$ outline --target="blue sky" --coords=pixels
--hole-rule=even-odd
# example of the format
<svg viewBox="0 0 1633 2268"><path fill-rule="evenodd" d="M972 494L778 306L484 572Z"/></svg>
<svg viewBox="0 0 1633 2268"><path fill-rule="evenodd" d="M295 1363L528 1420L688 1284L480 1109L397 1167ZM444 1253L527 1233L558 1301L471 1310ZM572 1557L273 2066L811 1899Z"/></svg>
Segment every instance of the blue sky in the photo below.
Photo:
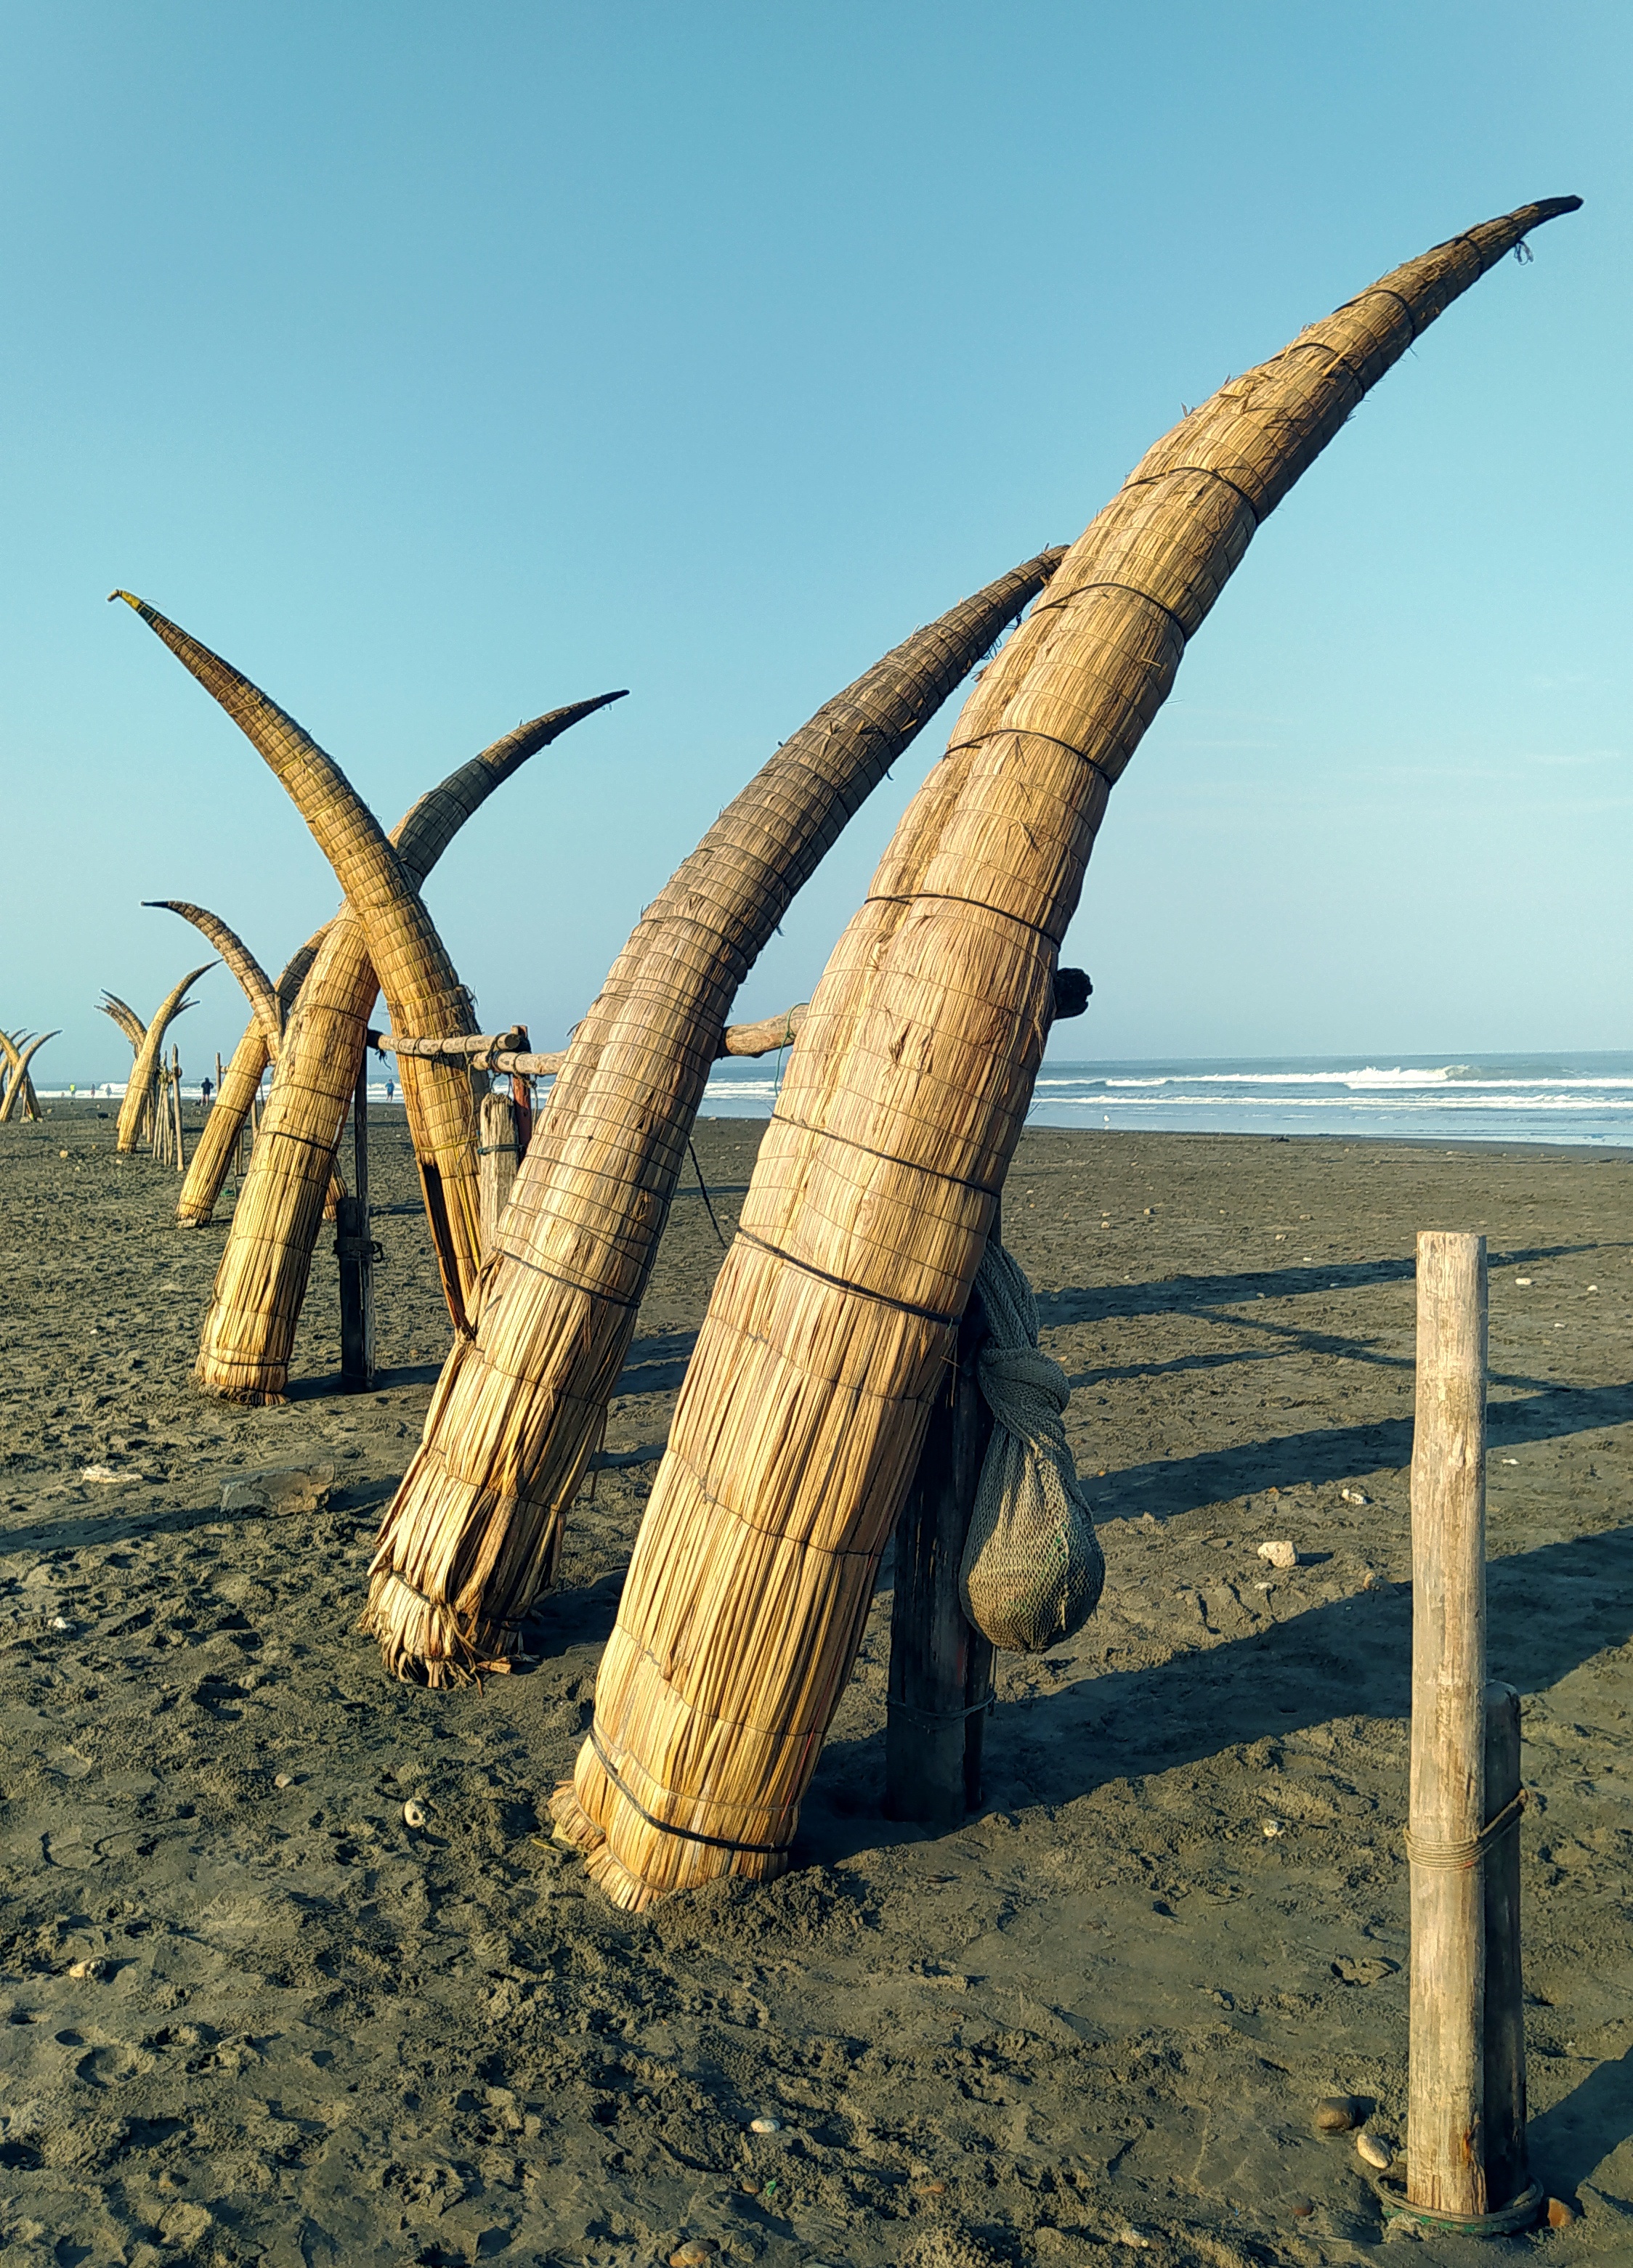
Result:
<svg viewBox="0 0 1633 2268"><path fill-rule="evenodd" d="M4 777L0 1021L65 1030L40 1065L52 1081L123 1075L125 1044L92 1005L105 985L147 1009L200 953L157 895L211 904L274 967L336 902L328 871L270 774L109 589L135 588L248 671L324 743L388 825L432 781L523 715L615 685L632 696L541 755L467 828L426 895L485 1022L559 1042L661 880L780 738L908 630L1047 541L1075 537L1150 441L1207 393L1405 256L1532 196L1576 191L1587 202L1452 309L1387 379L1258 537L1111 805L1067 955L1091 968L1097 997L1055 1052L1115 1057L1628 1047L1629 480L1619 438L1629 361L1629 109L1633 13L1623 5L1202 5L727 4L119 8L68 4L1 14L0 737ZM951 711L927 730L831 854L740 996L745 1016L808 994L911 790L943 745ZM218 970L177 1033L191 1077L242 1027L236 987Z"/></svg>

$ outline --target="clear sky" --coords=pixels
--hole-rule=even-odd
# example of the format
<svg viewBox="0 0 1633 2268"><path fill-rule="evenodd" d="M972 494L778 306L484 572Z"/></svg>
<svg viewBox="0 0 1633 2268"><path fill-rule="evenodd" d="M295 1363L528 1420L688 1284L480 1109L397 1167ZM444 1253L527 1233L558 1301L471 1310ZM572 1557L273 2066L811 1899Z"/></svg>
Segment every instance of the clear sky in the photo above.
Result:
<svg viewBox="0 0 1633 2268"><path fill-rule="evenodd" d="M1070 540L1186 405L1396 263L1474 221L1545 194L1587 200L1459 302L1389 377L1259 535L1112 800L1066 956L1092 970L1095 1006L1055 1044L1067 1056L1627 1048L1632 844L1627 414L1632 8L1611 4L1127 5L1065 0L528 4L21 5L0 12L0 1022L66 1029L40 1064L46 1083L123 1075L129 1049L92 1004L106 986L146 1010L203 950L153 896L211 905L273 968L336 903L323 860L250 747L108 589L134 588L247 671L320 739L388 826L427 785L524 715L616 685L632 696L535 759L465 829L426 895L484 1021L560 1042L646 902L778 740L910 629L1046 541ZM951 711L927 731L828 858L739 998L748 1015L807 996L909 793L943 745ZM237 988L218 970L176 1033L190 1078L242 1027Z"/></svg>

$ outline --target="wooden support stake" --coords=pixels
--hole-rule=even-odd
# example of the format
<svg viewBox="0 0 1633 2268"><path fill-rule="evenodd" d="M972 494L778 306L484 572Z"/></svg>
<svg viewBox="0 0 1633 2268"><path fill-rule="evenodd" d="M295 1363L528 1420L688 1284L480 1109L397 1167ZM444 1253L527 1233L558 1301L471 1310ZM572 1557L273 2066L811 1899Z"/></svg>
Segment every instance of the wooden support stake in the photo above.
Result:
<svg viewBox="0 0 1633 2268"><path fill-rule="evenodd" d="M1452 1853L1472 1846L1485 1823L1485 1579L1484 1490L1487 1312L1486 1244L1479 1235L1432 1231L1417 1237L1417 1378L1411 1487L1413 1624L1409 1820L1411 1950L1407 2207L1472 2217L1489 2211L1484 2114L1485 1915L1482 1865L1457 1862Z"/></svg>
<svg viewBox="0 0 1633 2268"><path fill-rule="evenodd" d="M343 1390L365 1391L375 1374L373 1269L374 1248L370 1223L367 1101L367 1065L366 1054L355 1089L353 1108L354 1194L337 1200L336 1248L339 1262Z"/></svg>
<svg viewBox="0 0 1633 2268"><path fill-rule="evenodd" d="M1487 2191L1499 2209L1521 2197L1529 2185L1526 2062L1521 1962L1519 1834L1516 1825L1494 1841L1483 1859L1485 1975L1484 2039L1484 2117ZM1495 1681L1486 1684L1484 1697L1484 1756L1486 1817L1495 1821L1516 1804L1521 1793L1521 1736L1519 1696L1511 1686Z"/></svg>
<svg viewBox="0 0 1633 2268"><path fill-rule="evenodd" d="M478 1177L480 1230L484 1256L493 1252L500 1218L508 1202L519 1166L519 1133L516 1106L509 1095L491 1092L483 1097L479 1109Z"/></svg>
<svg viewBox="0 0 1633 2268"><path fill-rule="evenodd" d="M531 1139L533 1126L532 1083L530 1078L520 1072L511 1074L511 1093L516 1113L516 1137L519 1159L525 1156ZM528 1027L523 1024L516 1027L520 1035L521 1053L530 1050L530 1039Z"/></svg>
<svg viewBox="0 0 1633 2268"><path fill-rule="evenodd" d="M895 1568L887 1706L886 1814L893 1819L956 1828L979 1804L985 1723L992 1692L992 1647L963 1614L958 1579L967 1529L993 1420L977 1377L977 1356L986 1329L979 1296L972 1296L960 1328L956 1359L932 1414L920 1463L895 1532Z"/></svg>
<svg viewBox="0 0 1633 2268"><path fill-rule="evenodd" d="M173 1049L173 1092L174 1116L176 1166L179 1173L185 1174L186 1166L181 1090L181 1072L179 1057L179 1049Z"/></svg>

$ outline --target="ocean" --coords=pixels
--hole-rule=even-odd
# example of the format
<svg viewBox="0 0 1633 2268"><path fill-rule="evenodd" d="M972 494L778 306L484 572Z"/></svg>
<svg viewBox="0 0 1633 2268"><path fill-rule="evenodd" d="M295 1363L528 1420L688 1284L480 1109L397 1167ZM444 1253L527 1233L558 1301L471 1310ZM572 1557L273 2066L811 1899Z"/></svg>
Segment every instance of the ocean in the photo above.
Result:
<svg viewBox="0 0 1633 2268"><path fill-rule="evenodd" d="M1484 1142L1633 1146L1633 1052L1457 1058L1400 1057L1366 1063L1351 1057L1083 1062L1046 1059L1027 1122L1031 1125L1419 1140L1434 1143ZM776 1097L783 1058L720 1061L712 1074L701 1109L709 1116L767 1117ZM382 1105L388 1099L385 1079L371 1079L370 1100ZM117 1085L79 1093L119 1098L124 1088ZM199 1091L190 1079L182 1090L190 1101Z"/></svg>
<svg viewBox="0 0 1633 2268"><path fill-rule="evenodd" d="M1085 1062L1045 1059L1028 1122L1032 1125L1417 1140L1448 1145L1463 1141L1633 1145L1633 1052L1550 1056L1307 1057ZM717 1064L702 1106L706 1115L767 1116L778 1089L779 1057Z"/></svg>

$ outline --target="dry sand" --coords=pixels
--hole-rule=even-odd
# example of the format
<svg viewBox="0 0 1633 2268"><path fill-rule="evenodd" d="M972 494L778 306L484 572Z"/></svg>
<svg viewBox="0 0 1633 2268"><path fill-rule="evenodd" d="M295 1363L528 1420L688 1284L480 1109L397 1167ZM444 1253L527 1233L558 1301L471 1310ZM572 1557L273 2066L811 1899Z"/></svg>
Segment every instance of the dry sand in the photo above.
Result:
<svg viewBox="0 0 1633 2268"><path fill-rule="evenodd" d="M0 1132L5 1303L0 1735L4 2052L0 2060L0 2252L7 2263L650 2264L700 2238L723 2260L855 2268L1334 2261L1366 2257L1381 2226L1350 2142L1312 2133L1312 2103L1333 2090L1367 2097L1378 2132L1399 2139L1405 2075L1405 1795L1413 1232L1425 1225L1484 1228L1492 1252L1491 1666L1522 1689L1533 1807L1523 1830L1534 2161L1582 2216L1569 2231L1492 2247L1436 2239L1423 2258L1633 2259L1632 1531L1628 1523L1633 1160L1604 1155L1036 1132L1011 1173L1005 1222L1076 1388L1069 1422L1107 1548L1106 1600L1081 1638L1042 1660L1003 1659L983 1815L940 1840L880 1819L889 1578L809 1804L794 1872L769 1891L720 1885L633 1922L609 1909L547 1832L545 1799L570 1765L653 1465L615 1465L574 1511L562 1587L536 1616L535 1670L447 1697L388 1683L355 1625L374 1521L410 1452L447 1336L398 1113L380 1131L381 1389L338 1397L333 1256L321 1252L289 1407L256 1413L199 1400L187 1375L221 1231L174 1231L174 1175L112 1154L113 1119L58 1103L46 1123ZM608 1435L615 1454L660 1444L719 1255L702 1204L678 1198ZM338 1492L321 1512L222 1514L222 1484L235 1470L334 1458ZM723 1225L734 1219L759 1129L716 1121L698 1140ZM1284 1574L1254 1555L1280 1536L1303 1555Z"/></svg>

